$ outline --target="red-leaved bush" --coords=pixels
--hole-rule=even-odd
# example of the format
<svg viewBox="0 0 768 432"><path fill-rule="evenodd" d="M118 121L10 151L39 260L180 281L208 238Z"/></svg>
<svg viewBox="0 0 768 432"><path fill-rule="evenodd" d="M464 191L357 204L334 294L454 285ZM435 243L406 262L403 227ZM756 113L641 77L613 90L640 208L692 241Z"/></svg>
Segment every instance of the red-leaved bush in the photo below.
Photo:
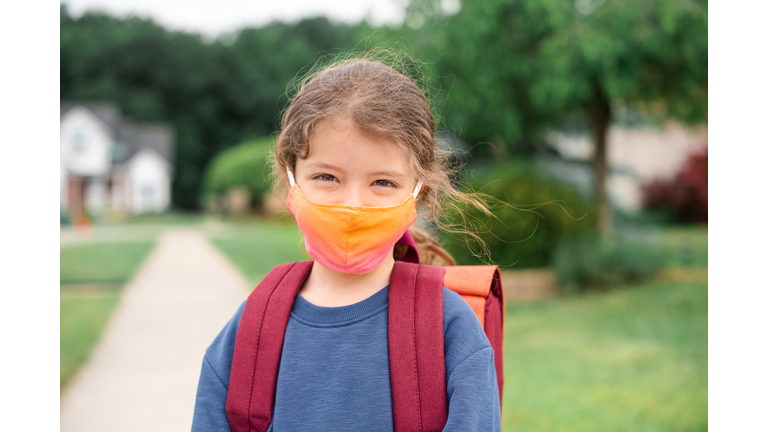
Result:
<svg viewBox="0 0 768 432"><path fill-rule="evenodd" d="M643 208L650 210L662 210L670 212L674 222L708 222L708 165L707 146L702 151L690 154L682 169L672 180L664 181L655 180L642 186Z"/></svg>

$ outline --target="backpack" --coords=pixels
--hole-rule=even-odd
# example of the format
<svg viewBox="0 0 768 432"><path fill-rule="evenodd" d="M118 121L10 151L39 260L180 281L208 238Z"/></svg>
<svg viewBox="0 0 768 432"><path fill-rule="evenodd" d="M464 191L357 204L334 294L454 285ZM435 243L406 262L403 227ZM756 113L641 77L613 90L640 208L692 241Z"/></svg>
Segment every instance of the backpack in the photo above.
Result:
<svg viewBox="0 0 768 432"><path fill-rule="evenodd" d="M442 295L444 286L458 293L469 304L481 323L493 349L500 400L503 393L503 341L505 308L498 266L435 266L419 264L416 246L410 233L406 232L397 243L409 247L402 261L396 261L390 279L388 315L388 343L394 431L441 431L446 424L448 413L444 348ZM233 432L267 431L272 419L276 387L284 336L295 297L311 271L313 260L277 265L258 285L247 299L237 333L225 411Z"/></svg>

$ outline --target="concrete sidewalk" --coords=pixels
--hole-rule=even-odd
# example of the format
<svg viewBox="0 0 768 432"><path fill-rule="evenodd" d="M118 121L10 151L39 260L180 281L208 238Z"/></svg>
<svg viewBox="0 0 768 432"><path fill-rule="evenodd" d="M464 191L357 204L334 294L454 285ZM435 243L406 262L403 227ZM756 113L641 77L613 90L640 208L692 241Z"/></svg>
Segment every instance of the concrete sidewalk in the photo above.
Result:
<svg viewBox="0 0 768 432"><path fill-rule="evenodd" d="M205 349L230 318L247 295L248 283L223 256L209 244L202 234L192 231L174 231L163 234L157 247L124 290L121 301L91 357L65 390L61 399L61 432L189 431L191 427L196 388Z"/></svg>

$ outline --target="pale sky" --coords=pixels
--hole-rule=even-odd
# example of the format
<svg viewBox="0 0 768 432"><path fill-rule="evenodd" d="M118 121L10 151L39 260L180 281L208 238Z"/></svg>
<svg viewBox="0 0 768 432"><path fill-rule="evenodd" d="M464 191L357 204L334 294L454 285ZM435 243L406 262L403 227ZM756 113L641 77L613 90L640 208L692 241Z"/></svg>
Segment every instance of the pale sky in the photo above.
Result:
<svg viewBox="0 0 768 432"><path fill-rule="evenodd" d="M366 18L374 25L395 25L403 21L405 0L337 0L329 1L307 0L223 0L210 1L181 0L62 0L75 17L90 9L99 9L117 16L135 15L150 18L170 29L198 32L213 37L247 26L258 26L277 20L287 22L294 22L306 17L324 15L337 22L356 23Z"/></svg>

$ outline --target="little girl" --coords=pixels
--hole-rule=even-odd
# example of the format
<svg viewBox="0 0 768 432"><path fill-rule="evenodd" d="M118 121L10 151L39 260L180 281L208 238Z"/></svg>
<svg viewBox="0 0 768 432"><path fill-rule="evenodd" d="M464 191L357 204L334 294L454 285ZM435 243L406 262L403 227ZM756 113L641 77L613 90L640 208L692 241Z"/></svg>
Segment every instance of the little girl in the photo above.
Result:
<svg viewBox="0 0 768 432"><path fill-rule="evenodd" d="M307 252L314 260L311 272L296 296L287 326L281 354L270 431L390 431L394 430L387 337L388 287L394 264L393 246L415 220L418 212L427 220L435 220L445 199L473 201L450 185L447 155L438 148L434 135L436 126L427 100L415 83L386 65L366 60L353 60L328 67L305 80L284 115L273 156L277 190L288 191L287 204L304 235ZM467 303L455 292L443 288L443 323L448 416L444 431L500 431L500 407L493 351L480 323ZM203 362L193 420L192 431L230 431L226 408L234 346L245 301L207 350ZM433 257L452 262L451 257L432 242ZM353 216L357 236L350 235Z"/></svg>

